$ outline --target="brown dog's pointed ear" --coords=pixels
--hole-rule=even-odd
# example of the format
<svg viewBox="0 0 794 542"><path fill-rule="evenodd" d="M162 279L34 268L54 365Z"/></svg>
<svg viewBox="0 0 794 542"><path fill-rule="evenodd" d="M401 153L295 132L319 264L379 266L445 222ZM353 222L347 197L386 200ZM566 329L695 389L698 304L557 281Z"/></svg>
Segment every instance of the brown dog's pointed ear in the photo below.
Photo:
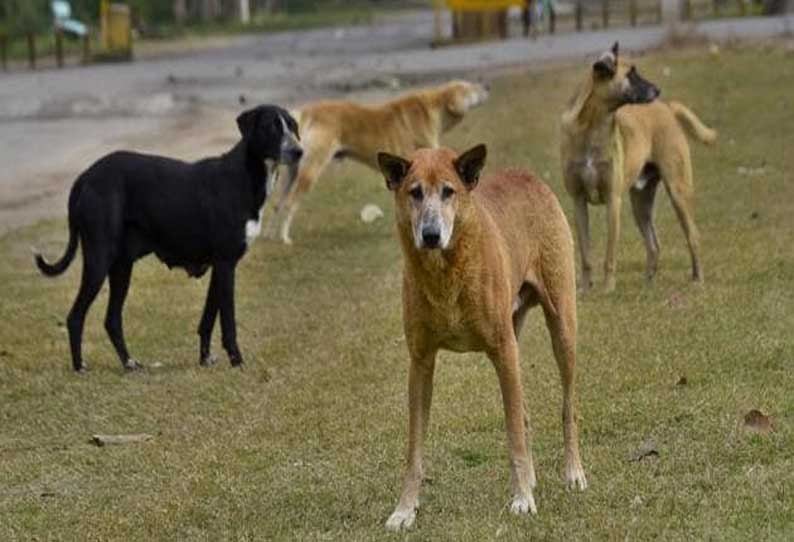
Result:
<svg viewBox="0 0 794 542"><path fill-rule="evenodd" d="M477 184L479 180L480 173L484 167L487 154L487 149L484 144L480 144L462 153L453 163L455 168L468 190L472 190Z"/></svg>
<svg viewBox="0 0 794 542"><path fill-rule="evenodd" d="M237 117L236 121L240 132L244 139L245 139L251 136L255 129L259 111L256 109L252 109L243 112Z"/></svg>
<svg viewBox="0 0 794 542"><path fill-rule="evenodd" d="M386 181L387 188L392 191L398 188L410 169L411 163L403 158L383 152L378 152L377 159L379 168Z"/></svg>

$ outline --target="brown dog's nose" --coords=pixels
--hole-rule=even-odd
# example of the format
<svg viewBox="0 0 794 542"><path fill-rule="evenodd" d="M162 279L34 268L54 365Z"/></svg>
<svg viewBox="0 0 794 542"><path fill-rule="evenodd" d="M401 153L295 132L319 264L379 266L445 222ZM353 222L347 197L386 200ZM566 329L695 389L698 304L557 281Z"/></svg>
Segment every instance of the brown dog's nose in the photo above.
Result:
<svg viewBox="0 0 794 542"><path fill-rule="evenodd" d="M440 230L435 227L426 227L422 229L422 242L426 248L433 249L438 247L441 239Z"/></svg>

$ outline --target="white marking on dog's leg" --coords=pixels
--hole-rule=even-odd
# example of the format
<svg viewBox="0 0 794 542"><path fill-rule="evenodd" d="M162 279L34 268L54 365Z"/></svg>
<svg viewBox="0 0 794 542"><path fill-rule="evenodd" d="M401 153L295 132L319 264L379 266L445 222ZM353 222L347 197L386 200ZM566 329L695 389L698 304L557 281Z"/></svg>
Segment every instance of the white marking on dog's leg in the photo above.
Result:
<svg viewBox="0 0 794 542"><path fill-rule="evenodd" d="M280 237L283 243L289 245L293 243L290 237L290 231L291 223L293 219L295 213L298 207L298 203L294 203L290 208L285 219L281 226Z"/></svg>

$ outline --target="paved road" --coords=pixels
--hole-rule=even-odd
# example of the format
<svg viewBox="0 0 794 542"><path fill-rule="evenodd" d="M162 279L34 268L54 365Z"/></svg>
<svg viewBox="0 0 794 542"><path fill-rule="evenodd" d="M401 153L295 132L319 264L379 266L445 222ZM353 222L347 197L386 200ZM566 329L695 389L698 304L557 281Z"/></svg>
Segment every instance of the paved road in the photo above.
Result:
<svg viewBox="0 0 794 542"><path fill-rule="evenodd" d="M499 42L432 50L427 46L432 36L432 12L421 12L362 27L295 32L240 38L221 49L132 63L0 75L0 164L0 232L45 216L63 215L63 198L76 173L110 148L124 146L141 147L189 158L221 151L234 136L229 120L244 96L246 103L277 102L289 105L321 96L340 95L376 96L394 91L388 87L394 77L408 83L461 75L471 77L500 67L536 65L541 62L593 56L617 39L625 50L641 50L663 45L669 32L662 26L541 37L535 40L515 39ZM794 15L786 18L761 18L707 22L689 30L715 39L767 37L794 30ZM217 129L223 136L218 138L206 137L192 145L186 136ZM227 111L228 118L221 116L205 122L207 106Z"/></svg>

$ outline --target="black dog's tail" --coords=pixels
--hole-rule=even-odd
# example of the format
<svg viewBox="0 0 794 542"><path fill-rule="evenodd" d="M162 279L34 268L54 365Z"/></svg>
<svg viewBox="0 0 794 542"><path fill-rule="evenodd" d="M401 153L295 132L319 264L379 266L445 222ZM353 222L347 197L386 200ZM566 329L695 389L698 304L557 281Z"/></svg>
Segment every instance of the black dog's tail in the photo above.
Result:
<svg viewBox="0 0 794 542"><path fill-rule="evenodd" d="M59 275L65 271L71 263L76 253L78 245L78 231L74 221L74 210L79 194L79 189L76 185L69 197L69 239L65 254L57 262L50 264L44 258L35 248L33 250L36 264L39 270L45 275L51 277Z"/></svg>

